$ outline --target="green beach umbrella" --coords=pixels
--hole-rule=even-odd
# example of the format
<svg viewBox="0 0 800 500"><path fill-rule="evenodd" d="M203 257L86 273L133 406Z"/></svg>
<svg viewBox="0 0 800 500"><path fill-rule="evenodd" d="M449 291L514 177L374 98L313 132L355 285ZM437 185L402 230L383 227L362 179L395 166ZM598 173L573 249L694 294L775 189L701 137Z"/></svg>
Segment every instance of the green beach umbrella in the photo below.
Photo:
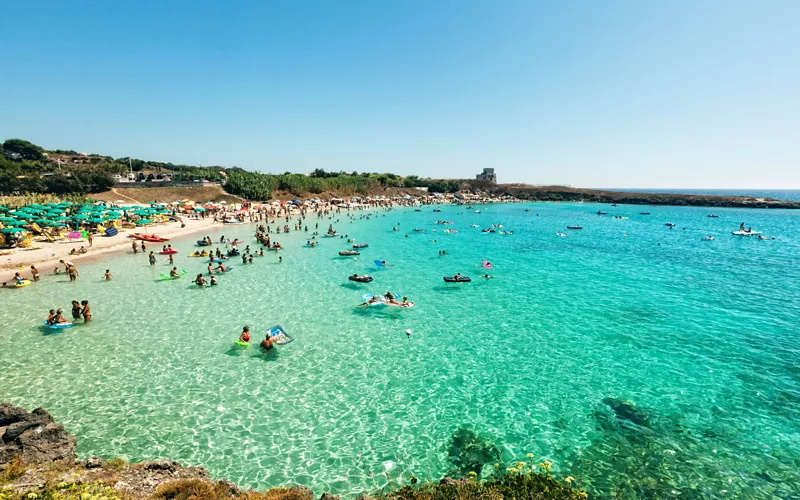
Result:
<svg viewBox="0 0 800 500"><path fill-rule="evenodd" d="M85 220L89 219L89 216L80 214L73 217L72 216L72 220L76 220L77 221L81 220Z"/></svg>
<svg viewBox="0 0 800 500"><path fill-rule="evenodd" d="M136 221L136 224L139 225L151 224L155 221L148 219L142 219L138 221Z"/></svg>
<svg viewBox="0 0 800 500"><path fill-rule="evenodd" d="M13 233L22 232L26 231L26 229L17 227L8 227L0 230L0 232L5 233Z"/></svg>
<svg viewBox="0 0 800 500"><path fill-rule="evenodd" d="M17 219L13 217L0 217L0 222L6 223L9 222L17 222Z"/></svg>
<svg viewBox="0 0 800 500"><path fill-rule="evenodd" d="M88 218L88 222L93 223L104 223L105 221L106 220L100 217L94 217L89 219Z"/></svg>

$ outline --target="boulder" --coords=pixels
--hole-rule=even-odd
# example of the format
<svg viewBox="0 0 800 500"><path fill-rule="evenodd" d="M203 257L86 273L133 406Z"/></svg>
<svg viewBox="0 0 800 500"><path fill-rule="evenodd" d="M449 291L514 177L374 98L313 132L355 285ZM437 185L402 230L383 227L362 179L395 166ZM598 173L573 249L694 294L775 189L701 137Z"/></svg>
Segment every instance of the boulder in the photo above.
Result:
<svg viewBox="0 0 800 500"><path fill-rule="evenodd" d="M10 463L15 457L19 456L23 462L30 464L44 464L57 461L74 461L76 457L75 451L76 447L75 439L59 424L55 423L51 415L42 408L37 408L32 412L28 412L21 408L6 404L0 404L0 467Z"/></svg>

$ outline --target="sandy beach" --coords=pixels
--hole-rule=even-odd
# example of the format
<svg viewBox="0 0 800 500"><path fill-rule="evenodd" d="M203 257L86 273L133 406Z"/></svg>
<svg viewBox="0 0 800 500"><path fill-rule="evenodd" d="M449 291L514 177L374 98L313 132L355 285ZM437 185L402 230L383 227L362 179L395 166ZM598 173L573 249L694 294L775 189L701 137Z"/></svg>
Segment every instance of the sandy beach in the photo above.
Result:
<svg viewBox="0 0 800 500"><path fill-rule="evenodd" d="M43 277L50 274L55 266L59 264L59 260L69 260L77 265L120 252L131 251L131 244L133 240L127 236L136 232L145 232L168 238L174 238L224 227L220 222L214 223L213 218L197 219L183 218L186 226L181 228L181 222L171 222L146 228L128 229L120 231L118 235L111 237L95 235L91 249L86 239L50 242L44 241L36 241L33 245L33 249L15 249L12 254L0 257L1 278L3 282L10 281L15 272L21 271L26 279L30 278L30 266L35 265ZM80 248L82 246L88 249L86 254L70 255L71 250ZM160 248L157 243L151 243L153 249Z"/></svg>

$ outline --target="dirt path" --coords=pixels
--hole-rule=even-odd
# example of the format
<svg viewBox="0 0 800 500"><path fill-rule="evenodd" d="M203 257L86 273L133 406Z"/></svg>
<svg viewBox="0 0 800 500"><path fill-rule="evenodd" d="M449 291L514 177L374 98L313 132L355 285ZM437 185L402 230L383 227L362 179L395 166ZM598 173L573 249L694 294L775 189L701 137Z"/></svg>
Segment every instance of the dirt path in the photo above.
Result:
<svg viewBox="0 0 800 500"><path fill-rule="evenodd" d="M136 203L140 203L140 201L127 196L120 193L114 188L112 188L111 191L113 193L117 196L122 199L126 199Z"/></svg>

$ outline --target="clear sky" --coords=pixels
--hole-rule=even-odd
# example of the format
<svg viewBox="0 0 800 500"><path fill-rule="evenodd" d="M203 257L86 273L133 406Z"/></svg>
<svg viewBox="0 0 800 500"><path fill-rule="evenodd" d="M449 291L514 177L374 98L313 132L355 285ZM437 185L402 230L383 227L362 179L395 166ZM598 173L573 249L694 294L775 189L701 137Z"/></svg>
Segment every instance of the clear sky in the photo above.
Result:
<svg viewBox="0 0 800 500"><path fill-rule="evenodd" d="M559 183L585 187L739 188L800 188L800 0L551 0L374 0L188 1L184 0L5 1L0 18L0 97L0 138L21 137L44 146L178 163L235 165L269 172L327 170L387 171L437 177L470 177L485 167L496 167L501 182Z"/></svg>

